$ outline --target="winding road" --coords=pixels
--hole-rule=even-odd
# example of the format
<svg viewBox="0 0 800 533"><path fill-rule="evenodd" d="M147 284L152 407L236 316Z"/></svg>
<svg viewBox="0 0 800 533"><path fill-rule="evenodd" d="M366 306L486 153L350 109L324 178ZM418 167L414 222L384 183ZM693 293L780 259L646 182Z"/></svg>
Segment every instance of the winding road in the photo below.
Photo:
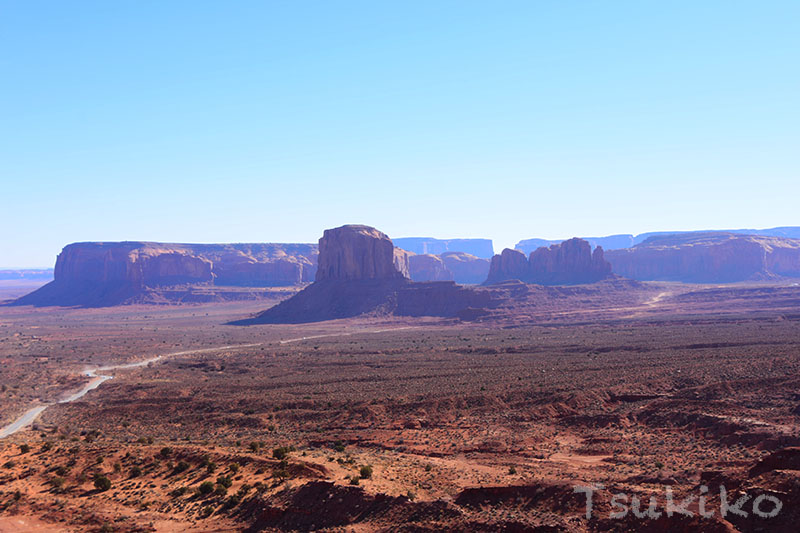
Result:
<svg viewBox="0 0 800 533"><path fill-rule="evenodd" d="M0 430L0 439L8 437L33 424L36 420L46 409L55 405L69 403L79 400L89 392L97 388L105 382L114 377L105 373L117 370L122 370L143 367L167 358L184 355L196 354L224 350L262 346L270 343L254 343L250 344L229 345L175 352L158 356L138 362L98 367L86 370L82 374L91 380L79 390L60 400L31 408L11 424ZM363 333L370 334L409 329L413 327L395 328L317 335L288 339L279 341L280 345L313 339L348 336Z"/></svg>

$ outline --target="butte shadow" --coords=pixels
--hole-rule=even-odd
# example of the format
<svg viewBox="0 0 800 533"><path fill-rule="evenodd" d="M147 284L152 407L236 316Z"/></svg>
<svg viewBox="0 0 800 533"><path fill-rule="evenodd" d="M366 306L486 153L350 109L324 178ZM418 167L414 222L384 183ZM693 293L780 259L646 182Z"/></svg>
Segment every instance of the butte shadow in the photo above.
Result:
<svg viewBox="0 0 800 533"><path fill-rule="evenodd" d="M236 325L305 323L367 315L425 316L458 317L461 313L466 317L481 313L479 309L491 308L498 304L491 290L462 287L451 281L413 282L406 275L407 267L403 257L395 252L395 248L388 236L374 228L362 225L346 225L338 228L326 230L319 242L318 268L315 282L292 297L253 317L230 323Z"/></svg>

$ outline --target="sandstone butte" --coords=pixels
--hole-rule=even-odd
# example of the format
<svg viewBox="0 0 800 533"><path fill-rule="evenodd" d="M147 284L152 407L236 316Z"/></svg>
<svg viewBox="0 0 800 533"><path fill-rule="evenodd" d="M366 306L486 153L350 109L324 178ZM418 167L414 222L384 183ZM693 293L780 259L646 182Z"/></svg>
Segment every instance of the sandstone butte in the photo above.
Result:
<svg viewBox="0 0 800 533"><path fill-rule="evenodd" d="M486 283L492 284L507 280L517 279L527 283L543 285L567 285L593 283L613 276L611 266L604 258L603 248L599 246L592 251L589 243L583 239L573 238L562 243L536 249L527 257L518 250L505 249L502 253L493 257Z"/></svg>
<svg viewBox="0 0 800 533"><path fill-rule="evenodd" d="M454 316L468 308L484 307L490 304L491 296L490 292L458 286L453 281L412 282L398 267L398 255L389 237L376 229L361 225L346 225L325 231L319 242L318 273L315 282L292 297L240 324L275 323L300 323L350 317L369 313L408 316Z"/></svg>

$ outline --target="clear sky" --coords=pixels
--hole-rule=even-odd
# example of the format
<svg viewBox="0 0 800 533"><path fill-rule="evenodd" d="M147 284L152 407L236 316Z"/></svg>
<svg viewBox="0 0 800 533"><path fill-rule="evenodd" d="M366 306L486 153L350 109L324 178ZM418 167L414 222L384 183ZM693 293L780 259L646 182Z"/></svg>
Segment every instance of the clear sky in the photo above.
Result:
<svg viewBox="0 0 800 533"><path fill-rule="evenodd" d="M665 230L800 225L800 2L794 1L438 1L106 1L0 1L0 267L50 266L65 243L92 240L145 240L179 242L315 242L324 228L350 223L369 223L392 236L493 237L496 250L530 237L556 238Z"/></svg>

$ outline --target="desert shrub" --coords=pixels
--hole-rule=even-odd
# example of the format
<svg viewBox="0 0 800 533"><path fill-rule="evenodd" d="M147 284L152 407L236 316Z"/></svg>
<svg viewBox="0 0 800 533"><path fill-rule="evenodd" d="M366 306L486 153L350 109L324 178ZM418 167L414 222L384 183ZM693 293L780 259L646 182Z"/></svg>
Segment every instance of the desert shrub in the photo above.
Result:
<svg viewBox="0 0 800 533"><path fill-rule="evenodd" d="M261 444L257 442L252 442L249 444L249 448L253 453L258 452L261 446Z"/></svg>
<svg viewBox="0 0 800 533"><path fill-rule="evenodd" d="M207 495L214 491L214 484L210 481L206 481L202 483L201 483L198 488L198 492L202 495Z"/></svg>
<svg viewBox="0 0 800 533"><path fill-rule="evenodd" d="M13 495L13 498L15 502L19 501L22 497L22 495L21 491L17 490L16 490Z"/></svg>
<svg viewBox="0 0 800 533"><path fill-rule="evenodd" d="M229 465L229 470L234 474L238 473L238 472L240 469L240 465L237 463L233 463Z"/></svg>
<svg viewBox="0 0 800 533"><path fill-rule="evenodd" d="M174 468L174 472L176 473L180 473L184 472L190 468L190 464L184 461L180 461Z"/></svg>
<svg viewBox="0 0 800 533"><path fill-rule="evenodd" d="M360 477L364 479L369 479L372 477L373 471L373 467L370 465L365 465L360 468Z"/></svg>
<svg viewBox="0 0 800 533"><path fill-rule="evenodd" d="M139 466L135 466L131 468L130 473L130 478L134 478L138 477L142 475L142 470Z"/></svg>
<svg viewBox="0 0 800 533"><path fill-rule="evenodd" d="M19 447L21 454L25 454L29 453L31 449L29 445L27 444L23 444L19 446Z"/></svg>
<svg viewBox="0 0 800 533"><path fill-rule="evenodd" d="M51 451L53 447L53 443L50 441L46 441L42 446L42 451L45 452Z"/></svg>
<svg viewBox="0 0 800 533"><path fill-rule="evenodd" d="M664 464L660 462L656 462L655 465L656 469L660 470L664 468Z"/></svg>
<svg viewBox="0 0 800 533"><path fill-rule="evenodd" d="M428 472L432 471L432 465L428 464L425 467L425 471Z"/></svg>
<svg viewBox="0 0 800 533"><path fill-rule="evenodd" d="M165 447L160 450L160 456L163 458L167 458L171 456L173 452L173 450L169 447Z"/></svg>
<svg viewBox="0 0 800 533"><path fill-rule="evenodd" d="M219 476L217 479L217 484L225 487L229 489L232 485L232 480L230 477L226 476Z"/></svg>
<svg viewBox="0 0 800 533"><path fill-rule="evenodd" d="M170 495L175 498L180 497L184 495L188 492L188 488L186 487L179 487L170 492Z"/></svg>
<svg viewBox="0 0 800 533"><path fill-rule="evenodd" d="M358 476L354 476L350 478L350 485L358 485L360 484L360 480Z"/></svg>
<svg viewBox="0 0 800 533"><path fill-rule="evenodd" d="M338 452L344 452L345 448L345 447L344 443L340 440L338 440L334 442L334 449Z"/></svg>
<svg viewBox="0 0 800 533"><path fill-rule="evenodd" d="M56 489L62 489L66 481L64 477L56 476L58 477L53 478L51 481L52 486Z"/></svg>
<svg viewBox="0 0 800 533"><path fill-rule="evenodd" d="M103 475L97 475L94 480L94 485L97 490L103 492L108 490L112 487L112 483L110 479Z"/></svg>
<svg viewBox="0 0 800 533"><path fill-rule="evenodd" d="M209 505L205 507L204 507L202 511L201 512L201 516L202 518L206 518L210 516L214 513L214 509L213 506Z"/></svg>
<svg viewBox="0 0 800 533"><path fill-rule="evenodd" d="M226 496L226 495L228 491L228 487L224 486L225 485L218 484L215 488L215 495L222 497Z"/></svg>
<svg viewBox="0 0 800 533"><path fill-rule="evenodd" d="M517 472L516 468L513 466L511 466L508 471L508 474L511 475L515 475Z"/></svg>
<svg viewBox="0 0 800 533"><path fill-rule="evenodd" d="M280 460L284 460L289 454L291 450L289 447L284 446L273 449L272 456L273 454L273 458Z"/></svg>

